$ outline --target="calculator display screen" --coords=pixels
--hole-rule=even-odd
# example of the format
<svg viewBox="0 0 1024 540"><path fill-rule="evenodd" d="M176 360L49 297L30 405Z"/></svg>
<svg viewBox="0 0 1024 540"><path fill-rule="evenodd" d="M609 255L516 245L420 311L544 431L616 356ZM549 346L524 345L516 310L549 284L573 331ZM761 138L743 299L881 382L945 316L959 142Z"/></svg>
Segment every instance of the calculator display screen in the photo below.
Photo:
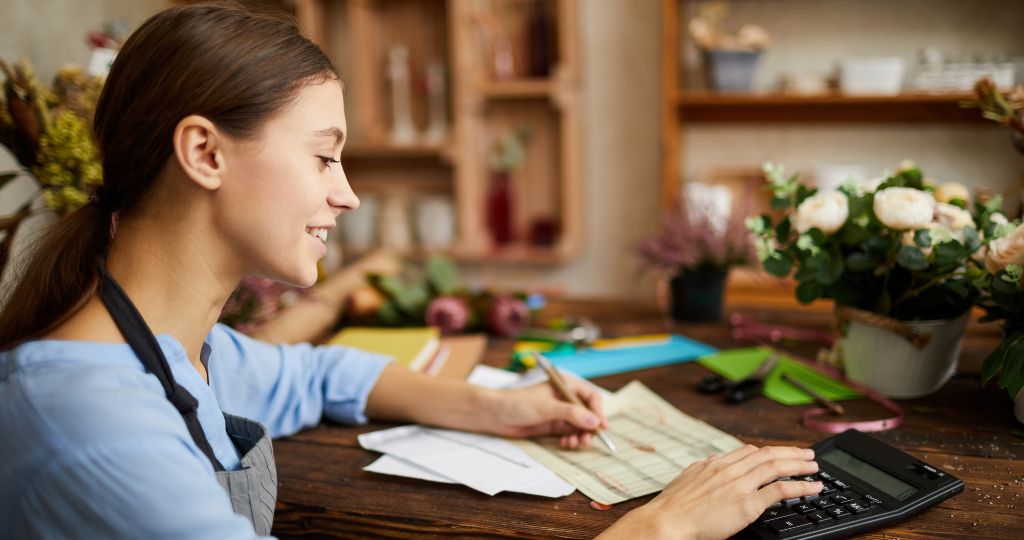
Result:
<svg viewBox="0 0 1024 540"><path fill-rule="evenodd" d="M916 488L856 457L838 449L831 449L818 456L819 460L829 463L871 485L883 492L899 500L903 500L915 492Z"/></svg>

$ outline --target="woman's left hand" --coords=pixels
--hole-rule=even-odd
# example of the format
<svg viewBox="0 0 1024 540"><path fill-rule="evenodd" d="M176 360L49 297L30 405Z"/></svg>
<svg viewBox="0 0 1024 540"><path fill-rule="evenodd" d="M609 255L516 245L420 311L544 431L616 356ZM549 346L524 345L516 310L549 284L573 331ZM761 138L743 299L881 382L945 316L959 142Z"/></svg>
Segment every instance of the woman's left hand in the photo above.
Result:
<svg viewBox="0 0 1024 540"><path fill-rule="evenodd" d="M606 429L607 422L602 410L601 397L594 387L575 377L566 375L565 379L568 390L574 393L586 407L582 407L563 400L547 382L521 388L497 391L490 407L485 410L487 430L496 435L519 438L554 435L560 437L560 446L572 449L589 447L594 429Z"/></svg>

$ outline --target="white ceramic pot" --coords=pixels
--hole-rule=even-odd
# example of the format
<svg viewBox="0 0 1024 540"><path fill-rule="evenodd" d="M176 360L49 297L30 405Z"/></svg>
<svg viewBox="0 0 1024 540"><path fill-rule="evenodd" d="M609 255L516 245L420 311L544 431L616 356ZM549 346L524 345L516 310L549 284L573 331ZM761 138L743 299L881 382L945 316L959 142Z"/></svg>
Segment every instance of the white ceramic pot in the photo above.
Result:
<svg viewBox="0 0 1024 540"><path fill-rule="evenodd" d="M929 342L922 348L918 349L905 337L891 331L855 321L850 321L848 331L842 342L843 360L847 376L852 380L863 384L889 397L906 399L921 397L935 392L949 380L956 369L965 330L970 315L969 311L954 319L934 321L908 321L903 323L921 333L931 335Z"/></svg>
<svg viewBox="0 0 1024 540"><path fill-rule="evenodd" d="M840 63L840 89L844 94L855 95L897 95L901 92L905 65L904 60L900 57L852 57L843 59Z"/></svg>

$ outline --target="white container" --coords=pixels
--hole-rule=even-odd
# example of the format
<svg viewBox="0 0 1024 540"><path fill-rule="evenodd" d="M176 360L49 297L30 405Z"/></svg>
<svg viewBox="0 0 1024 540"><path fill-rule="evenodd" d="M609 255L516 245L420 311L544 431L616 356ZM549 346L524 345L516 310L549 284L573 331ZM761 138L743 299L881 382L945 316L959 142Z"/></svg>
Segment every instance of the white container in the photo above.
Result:
<svg viewBox="0 0 1024 540"><path fill-rule="evenodd" d="M901 92L906 65L902 57L853 57L844 59L840 63L840 89L844 94L857 95L897 95Z"/></svg>
<svg viewBox="0 0 1024 540"><path fill-rule="evenodd" d="M918 349L905 337L891 331L855 321L850 321L848 331L842 342L843 360L847 376L852 380L863 384L889 397L906 399L926 396L940 389L954 374L961 350L962 342L970 311L954 319L935 321L904 321L906 325L921 333L930 335L931 339L924 348Z"/></svg>
<svg viewBox="0 0 1024 540"><path fill-rule="evenodd" d="M357 250L368 249L377 243L377 219L379 202L377 196L370 194L360 196L360 206L354 211L346 213L339 217L339 222L345 247Z"/></svg>
<svg viewBox="0 0 1024 540"><path fill-rule="evenodd" d="M455 227L455 221L453 205L450 196L427 196L416 203L415 223L417 235L420 245L425 248L432 249L441 249L451 247L454 241Z"/></svg>

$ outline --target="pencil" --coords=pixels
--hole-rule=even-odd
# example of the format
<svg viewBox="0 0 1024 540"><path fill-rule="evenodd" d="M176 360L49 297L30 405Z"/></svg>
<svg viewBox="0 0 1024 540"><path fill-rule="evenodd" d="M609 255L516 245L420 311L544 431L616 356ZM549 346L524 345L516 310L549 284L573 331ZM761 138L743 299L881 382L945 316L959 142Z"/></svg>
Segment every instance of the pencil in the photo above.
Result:
<svg viewBox="0 0 1024 540"><path fill-rule="evenodd" d="M783 372L781 375L781 379L811 396L815 402L824 407L833 415L842 415L846 412L842 406L826 398L805 384L792 378Z"/></svg>
<svg viewBox="0 0 1024 540"><path fill-rule="evenodd" d="M587 408L575 394L569 391L563 379L547 358L540 354L534 354L538 364L546 373L551 384L556 391L564 399L572 403ZM611 453L617 453L617 449L608 436L601 430L595 428L594 432Z"/></svg>

